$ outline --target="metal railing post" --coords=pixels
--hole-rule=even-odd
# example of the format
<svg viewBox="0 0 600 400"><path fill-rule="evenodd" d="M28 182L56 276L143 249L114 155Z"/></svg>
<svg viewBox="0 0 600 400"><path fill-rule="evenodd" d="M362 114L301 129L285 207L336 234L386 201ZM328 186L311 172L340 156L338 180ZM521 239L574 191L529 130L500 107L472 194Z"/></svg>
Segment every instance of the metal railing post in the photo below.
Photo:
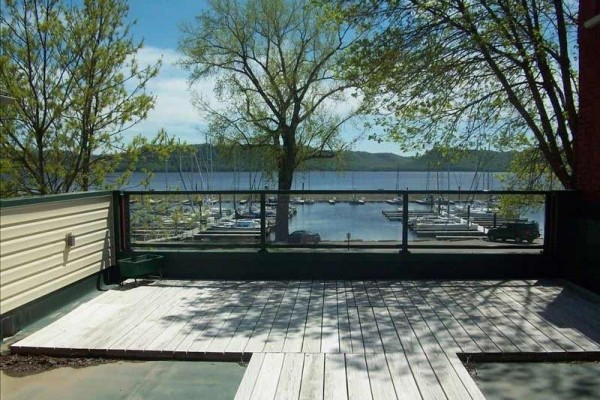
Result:
<svg viewBox="0 0 600 400"><path fill-rule="evenodd" d="M264 192L261 192L260 197L260 248L259 253L267 253L266 244L266 196Z"/></svg>
<svg viewBox="0 0 600 400"><path fill-rule="evenodd" d="M403 196L403 203L402 226L402 245L401 254L409 254L408 247L408 222L409 218L408 207L408 193L404 191Z"/></svg>
<svg viewBox="0 0 600 400"><path fill-rule="evenodd" d="M556 231L555 233L556 225L555 221L556 211L556 197L550 193L546 193L544 197L544 215L545 213L544 224L543 253L551 255L555 254L555 239Z"/></svg>
<svg viewBox="0 0 600 400"><path fill-rule="evenodd" d="M470 215L471 209L471 205L469 205L471 204L467 205L467 225L470 227L471 226L470 221Z"/></svg>
<svg viewBox="0 0 600 400"><path fill-rule="evenodd" d="M218 198L219 204L219 218L223 217L222 216L222 196L219 192Z"/></svg>
<svg viewBox="0 0 600 400"><path fill-rule="evenodd" d="M122 237L121 209L122 204L121 200L122 196L121 192L115 190L113 193L113 197L112 201L113 207L112 206L113 214L113 225L114 247L117 254L123 250Z"/></svg>
<svg viewBox="0 0 600 400"><path fill-rule="evenodd" d="M130 195L126 192L123 197L122 220L123 235L122 239L124 244L124 252L131 252L131 226L130 203Z"/></svg>

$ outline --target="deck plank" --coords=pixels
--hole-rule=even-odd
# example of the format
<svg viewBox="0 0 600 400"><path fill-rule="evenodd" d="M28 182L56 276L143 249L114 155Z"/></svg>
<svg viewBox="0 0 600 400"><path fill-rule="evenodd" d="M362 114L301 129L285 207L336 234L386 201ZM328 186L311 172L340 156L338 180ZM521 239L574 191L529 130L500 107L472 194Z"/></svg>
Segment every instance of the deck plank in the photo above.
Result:
<svg viewBox="0 0 600 400"><path fill-rule="evenodd" d="M551 339L541 330L536 327L528 320L519 318L499 299L494 296L487 296L486 301L492 306L497 308L500 313L502 313L504 320L511 323L516 327L515 333L516 335L517 330L535 342L535 344L529 347L529 351L544 352L564 351L564 349Z"/></svg>
<svg viewBox="0 0 600 400"><path fill-rule="evenodd" d="M361 330L361 326L358 311L356 307L350 307L347 309L348 315L351 338L352 352L355 353L365 353L365 347Z"/></svg>
<svg viewBox="0 0 600 400"><path fill-rule="evenodd" d="M352 292L354 297L355 302L357 307L369 307L370 305L369 298L363 281L351 281Z"/></svg>
<svg viewBox="0 0 600 400"><path fill-rule="evenodd" d="M297 284L290 284L287 287L279 308L276 315L264 349L265 352L281 352L284 346L287 332L290 324L290 320L292 316L293 309L297 300L299 287Z"/></svg>
<svg viewBox="0 0 600 400"><path fill-rule="evenodd" d="M386 353L386 357L390 373L395 389L396 395L399 400L415 400L422 399L421 393L420 393L412 371L404 352L399 352L397 353Z"/></svg>
<svg viewBox="0 0 600 400"><path fill-rule="evenodd" d="M202 353L207 351L210 344L224 325L226 324L231 315L235 315L236 307L230 307L229 306L220 308L217 312L215 312L212 319L195 339L187 351L189 353Z"/></svg>
<svg viewBox="0 0 600 400"><path fill-rule="evenodd" d="M370 384L365 356L364 354L346 354L346 366L347 382L348 396L349 400L371 400L373 399L371 391Z"/></svg>
<svg viewBox="0 0 600 400"><path fill-rule="evenodd" d="M407 308L404 310L409 323L416 335L424 354L428 361L440 384L442 389L449 399L469 399L470 397L460 379L447 359L445 353L439 345L438 333L431 330L427 325L421 314L415 309L411 310Z"/></svg>
<svg viewBox="0 0 600 400"><path fill-rule="evenodd" d="M304 365L304 354L298 353L286 353L282 367L282 370L275 395L275 400L279 400L298 399L300 395L300 391L302 378L302 373Z"/></svg>
<svg viewBox="0 0 600 400"><path fill-rule="evenodd" d="M467 311L462 308L450 298L448 298L447 307L453 317L460 322L469 335L482 351L487 352L500 352L500 350L481 328L477 323L477 321L471 317ZM395 286L394 292L399 300L408 307L412 307L412 302L409 295L405 292L396 287Z"/></svg>
<svg viewBox="0 0 600 400"><path fill-rule="evenodd" d="M340 343L338 321L338 311L337 306L334 301L330 303L326 302L323 308L322 333L321 353L340 353Z"/></svg>
<svg viewBox="0 0 600 400"><path fill-rule="evenodd" d="M133 351L141 351L140 347L134 345L142 338L147 340L144 336L147 331L152 328L157 321L170 310L172 306L177 303L176 293L182 293L182 287L169 287L164 289L166 296L161 298L159 302L152 302L149 307L141 312L134 312L132 320L133 324L128 326L129 330L122 333L121 337L107 345L110 350L124 351L130 350Z"/></svg>
<svg viewBox="0 0 600 400"><path fill-rule="evenodd" d="M454 296L449 296L452 302L464 310L468 308L468 313L475 321L482 331L484 331L497 348L504 352L517 350L513 343L505 337L502 333L490 320L488 315L484 315L474 303L469 301L462 303L462 298L458 299ZM458 342L453 335L448 335L444 325L439 323L434 312L427 310L422 310L421 314L426 323L432 331L437 333L437 339L441 346L448 351L460 348ZM429 286L422 288L417 287L415 291L410 291L411 298L417 305L420 299L424 299L424 291L430 292Z"/></svg>
<svg viewBox="0 0 600 400"><path fill-rule="evenodd" d="M257 378L250 398L258 400L270 400L274 398L282 371L282 367L284 359L284 353L266 353L259 374Z"/></svg>
<svg viewBox="0 0 600 400"><path fill-rule="evenodd" d="M384 351L387 353L403 352L402 345L399 338L388 310L386 307L378 307L373 309L374 314Z"/></svg>
<svg viewBox="0 0 600 400"><path fill-rule="evenodd" d="M250 400L251 396L260 373L263 362L265 357L265 353L258 353L253 355L244 374L241 382L236 393L235 400Z"/></svg>
<svg viewBox="0 0 600 400"><path fill-rule="evenodd" d="M306 323L306 327L304 333L304 338L302 348L302 352L307 353L318 353L321 349L322 326L323 310L322 303L317 302L313 304L312 300L309 305Z"/></svg>
<svg viewBox="0 0 600 400"><path fill-rule="evenodd" d="M393 400L397 398L393 382L391 378L385 354L381 353L377 354L367 354L366 359L369 379L373 400Z"/></svg>
<svg viewBox="0 0 600 400"><path fill-rule="evenodd" d="M184 339L185 335L184 329L196 314L198 309L197 298L198 290L194 288L188 294L187 301L180 302L166 315L163 318L170 323L165 328L159 331L155 339L143 350L148 351L167 352L173 350L177 347L172 343L179 343Z"/></svg>
<svg viewBox="0 0 600 400"><path fill-rule="evenodd" d="M352 353L352 342L350 326L349 318L348 313L348 308L345 302L343 304L339 304L337 309L338 317L338 322L340 353Z"/></svg>
<svg viewBox="0 0 600 400"><path fill-rule="evenodd" d="M519 348L515 340L514 340L506 334L506 326L502 318L499 317L494 308L489 306L486 302L482 302L474 303L472 298L466 295L466 290L460 290L456 293L451 292L453 288L440 288L434 290L437 303L442 304L440 299L450 297L454 303L458 305L462 304L463 296L466 301L473 303L473 310L477 309L476 313L482 317L489 328L492 341L504 352L518 352ZM464 352L478 352L469 345L468 339L468 335L464 330L464 335L458 330L459 335L454 335L455 339ZM465 345L465 338L467 340Z"/></svg>
<svg viewBox="0 0 600 400"><path fill-rule="evenodd" d="M324 390L324 375L325 359L324 354L304 354L304 366L302 374L302 379L299 400L316 400L323 399Z"/></svg>
<svg viewBox="0 0 600 400"><path fill-rule="evenodd" d="M266 344L276 315L280 305L276 303L267 303L264 308L260 317L256 324L253 332L243 352L249 353L258 352L262 352Z"/></svg>
<svg viewBox="0 0 600 400"><path fill-rule="evenodd" d="M373 308L369 307L358 307L358 312L363 338L365 353L383 353L383 346L380 335L379 330L374 317Z"/></svg>
<svg viewBox="0 0 600 400"><path fill-rule="evenodd" d="M250 309L249 307L233 307L230 315L225 320L214 337L206 346L205 351L212 353L224 353L229 344L233 339L235 337L239 327Z"/></svg>
<svg viewBox="0 0 600 400"><path fill-rule="evenodd" d="M580 318L576 317L582 312L577 308L565 307L561 301L556 301L543 305L536 302L529 302L527 298L523 298L520 293L513 291L514 288L506 287L500 287L500 290L507 294L509 301L508 305L513 309L517 310L523 318L527 318L531 315L541 315L544 321L552 326L563 335L586 351L598 351L600 343L600 330L591 328L586 323L582 323ZM589 336L587 336L582 332L586 332Z"/></svg>
<svg viewBox="0 0 600 400"><path fill-rule="evenodd" d="M305 331L308 315L308 303L300 299L299 299L293 309L285 339L283 350L285 352L301 352L302 350L305 333Z"/></svg>
<svg viewBox="0 0 600 400"><path fill-rule="evenodd" d="M412 329L411 325L403 309L390 310L390 314L398 332L401 338L405 354L420 392L424 399L446 399L446 396L427 358L425 353Z"/></svg>
<svg viewBox="0 0 600 400"><path fill-rule="evenodd" d="M325 354L324 399L329 400L348 400L348 395L346 383L346 375L345 358L344 354Z"/></svg>
<svg viewBox="0 0 600 400"><path fill-rule="evenodd" d="M474 308L481 306L484 310L484 313L504 336L509 341L515 345L516 349L514 349L507 344L496 341L501 349L505 352L514 351L544 351L544 348L520 325L516 324L504 314L502 309L498 308L498 302L493 301L488 297L482 298L478 293L478 289L457 290L445 288L446 291L454 298L458 304L469 304Z"/></svg>

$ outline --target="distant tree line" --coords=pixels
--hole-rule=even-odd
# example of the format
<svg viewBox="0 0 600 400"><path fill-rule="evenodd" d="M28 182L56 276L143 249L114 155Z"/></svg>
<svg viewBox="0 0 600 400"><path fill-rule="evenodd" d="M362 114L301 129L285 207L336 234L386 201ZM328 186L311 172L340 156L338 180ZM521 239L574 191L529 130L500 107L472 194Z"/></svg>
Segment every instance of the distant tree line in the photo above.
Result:
<svg viewBox="0 0 600 400"><path fill-rule="evenodd" d="M435 148L418 156L408 157L390 153L373 153L358 151L343 151L334 159L319 159L306 161L299 170L314 171L335 171L339 170L370 171L433 171L449 169L455 171L492 171L503 172L508 170L518 152L501 152L482 150L462 151L459 157L453 152L443 152ZM153 151L142 152L135 164L135 171L172 172L170 173L196 171L204 173L212 171L256 171L267 170L263 164L267 157L263 154L264 150L257 148L238 150L237 157L233 157L230 147L211 146L204 144L199 145L190 145L176 149L166 160L163 155ZM127 170L129 164L125 160L119 169Z"/></svg>

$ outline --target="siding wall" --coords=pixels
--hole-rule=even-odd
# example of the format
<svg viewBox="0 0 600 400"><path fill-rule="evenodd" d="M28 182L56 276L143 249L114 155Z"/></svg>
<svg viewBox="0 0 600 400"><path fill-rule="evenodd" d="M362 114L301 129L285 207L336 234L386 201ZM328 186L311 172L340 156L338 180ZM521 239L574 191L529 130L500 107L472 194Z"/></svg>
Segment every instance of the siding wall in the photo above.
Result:
<svg viewBox="0 0 600 400"><path fill-rule="evenodd" d="M18 307L102 270L114 264L115 258L112 201L112 195L108 193L100 196L71 199L65 199L64 195L57 201L17 206L3 206L0 210L0 314L4 314ZM75 236L75 247L66 247L65 237L69 232Z"/></svg>

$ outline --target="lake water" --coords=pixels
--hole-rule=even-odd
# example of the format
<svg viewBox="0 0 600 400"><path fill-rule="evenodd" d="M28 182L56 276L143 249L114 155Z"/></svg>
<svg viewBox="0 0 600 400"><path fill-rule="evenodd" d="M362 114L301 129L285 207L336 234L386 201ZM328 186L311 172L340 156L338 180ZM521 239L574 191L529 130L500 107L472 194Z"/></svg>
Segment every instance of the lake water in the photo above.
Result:
<svg viewBox="0 0 600 400"><path fill-rule="evenodd" d="M499 179L501 173L451 172L444 171L436 172L398 172L393 171L317 172L297 172L294 177L292 190L318 190L375 190L379 189L390 190L461 190L498 190L504 188ZM162 190L257 190L266 188L277 189L276 180L270 179L259 172L215 172L209 175L185 172L181 174L173 173L155 173L147 189ZM144 179L145 175L141 173L134 173L129 184L125 185L122 189L145 190L139 183ZM108 178L109 182L115 179L113 175Z"/></svg>
<svg viewBox="0 0 600 400"><path fill-rule="evenodd" d="M382 210L392 210L398 207L381 202L375 202L362 205L351 205L347 203L338 203L334 205L327 203L317 203L310 205L303 205L297 206L297 215L290 220L290 232L297 230L307 230L319 233L323 240L334 241L346 241L346 234L350 232L352 240L401 240L402 230L402 223L398 221L390 221L382 215ZM427 209L427 207L411 204L409 209ZM409 230L409 240L417 237Z"/></svg>

